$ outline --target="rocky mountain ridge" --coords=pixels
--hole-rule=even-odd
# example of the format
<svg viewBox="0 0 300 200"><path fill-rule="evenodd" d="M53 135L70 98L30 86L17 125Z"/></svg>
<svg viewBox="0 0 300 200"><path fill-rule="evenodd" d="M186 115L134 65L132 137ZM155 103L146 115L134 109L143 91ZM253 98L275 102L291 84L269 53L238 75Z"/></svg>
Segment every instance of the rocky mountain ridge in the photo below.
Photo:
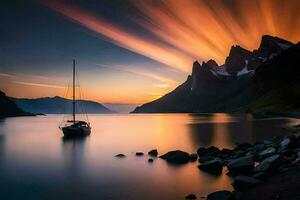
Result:
<svg viewBox="0 0 300 200"><path fill-rule="evenodd" d="M264 108L257 108L257 103L264 104L259 102L262 97L273 90L284 90L275 93L267 101L280 101L284 105L285 100L281 94L278 98L278 93L287 92L286 96L292 96L296 101L300 95L296 89L299 85L300 74L298 65L300 54L300 44L294 44L288 41L275 37L266 35L262 37L260 47L253 51L249 51L239 46L233 46L230 51L229 55L226 59L224 65L220 66L213 60L210 60L201 64L196 60L193 65L192 74L188 77L186 81L171 92L160 98L136 108L133 112L136 113L195 112L250 112L262 109L268 111L273 111L272 106L263 106ZM296 88L291 91L283 88L292 83L291 88ZM272 104L272 102L265 102L265 104ZM276 108L277 112L282 108ZM300 108L295 105L296 110ZM289 111L295 108L288 108Z"/></svg>

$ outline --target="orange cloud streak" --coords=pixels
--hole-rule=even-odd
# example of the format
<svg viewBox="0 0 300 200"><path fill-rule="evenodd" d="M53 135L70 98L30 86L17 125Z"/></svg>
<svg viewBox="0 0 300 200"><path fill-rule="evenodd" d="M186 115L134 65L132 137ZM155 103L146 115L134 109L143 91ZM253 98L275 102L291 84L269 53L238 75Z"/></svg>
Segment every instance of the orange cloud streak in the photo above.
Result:
<svg viewBox="0 0 300 200"><path fill-rule="evenodd" d="M231 1L217 0L157 0L153 1L135 0L130 0L131 4L141 11L142 15L138 18L131 17L133 20L152 33L160 39L155 41L130 32L121 27L108 22L103 19L73 5L55 1L48 1L44 2L45 5L91 30L102 35L108 40L118 45L162 63L186 72L190 71L192 61L195 59L206 60L212 58L218 62L223 63L231 46L237 44L249 49L253 49L257 47L263 34L268 34L278 36L295 42L300 40L300 1L296 0L287 0L283 1L279 0L235 0Z"/></svg>
<svg viewBox="0 0 300 200"><path fill-rule="evenodd" d="M267 34L278 36L295 42L300 40L300 11L300 1L296 0L287 0L283 1L277 0L235 0L229 5L229 1L219 0L159 0L153 1L133 0L130 2L146 16L143 18L135 19L138 23L151 32L157 35L160 39L165 41L197 58L204 60L212 58L221 63L223 63L231 46L237 44L249 49L254 49L258 47L262 35Z"/></svg>
<svg viewBox="0 0 300 200"><path fill-rule="evenodd" d="M83 26L95 32L100 34L110 41L122 47L145 56L162 63L175 68L179 69L183 71L189 72L189 67L192 63L191 60L192 58L188 55L175 48L169 47L157 41L150 40L145 38L129 32L124 29L106 21L86 11L75 6L69 4L65 4L57 1L45 1L44 4L50 8L67 17L73 20Z"/></svg>

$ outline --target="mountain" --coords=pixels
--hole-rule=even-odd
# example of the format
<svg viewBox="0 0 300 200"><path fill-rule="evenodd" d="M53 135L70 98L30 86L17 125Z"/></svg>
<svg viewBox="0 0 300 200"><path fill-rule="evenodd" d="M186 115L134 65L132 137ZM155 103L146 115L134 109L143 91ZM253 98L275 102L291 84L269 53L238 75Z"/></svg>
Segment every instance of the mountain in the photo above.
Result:
<svg viewBox="0 0 300 200"><path fill-rule="evenodd" d="M26 112L25 112L16 105L13 101L9 99L4 92L0 91L0 118L2 117L6 117L23 116L33 116L33 114Z"/></svg>
<svg viewBox="0 0 300 200"><path fill-rule="evenodd" d="M201 64L196 60L193 65L192 74L188 77L186 81L171 92L156 100L145 104L135 109L132 113L142 113L193 112L266 112L272 111L281 112L300 111L299 99L300 95L300 70L299 66L300 60L300 44L294 44L288 41L275 37L267 35L262 37L259 48L253 51L249 51L239 46L232 47L224 64L219 67L215 61L210 60Z"/></svg>
<svg viewBox="0 0 300 200"><path fill-rule="evenodd" d="M51 114L67 114L72 113L72 100L63 98L57 96L55 97L49 97L32 99L12 98L11 98L19 107L28 112L36 113ZM84 100L76 100L76 113L115 113L115 112L107 108L101 104L96 102Z"/></svg>

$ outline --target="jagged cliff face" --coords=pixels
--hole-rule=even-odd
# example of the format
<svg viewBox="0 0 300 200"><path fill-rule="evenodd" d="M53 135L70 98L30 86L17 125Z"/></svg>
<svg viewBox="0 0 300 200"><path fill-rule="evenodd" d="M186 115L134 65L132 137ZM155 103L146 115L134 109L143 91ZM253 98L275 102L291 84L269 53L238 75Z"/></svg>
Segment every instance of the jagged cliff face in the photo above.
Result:
<svg viewBox="0 0 300 200"><path fill-rule="evenodd" d="M300 72L299 68L300 58L299 44L296 45L288 41L276 37L268 36L263 36L259 48L251 52L239 46L232 47L224 65L220 66L214 61L210 60L201 64L197 60L193 65L192 73L185 82L173 91L159 99L136 108L133 112L230 112L234 110L246 110L259 98L269 92L284 85L294 83L298 84L300 81ZM297 98L297 95L292 94L292 96Z"/></svg>
<svg viewBox="0 0 300 200"><path fill-rule="evenodd" d="M217 76L216 76L211 72L212 68L217 67L218 67L217 63L216 62L211 60L212 61L210 61L206 63L204 62L201 66L197 61L193 63L193 68L191 77L192 81L191 88L191 92L195 94L196 95L210 95L217 92L216 91L216 90L220 82Z"/></svg>
<svg viewBox="0 0 300 200"><path fill-rule="evenodd" d="M226 59L225 63L226 71L231 74L235 74L242 70L246 65L251 56L251 52L239 46L233 46L230 51L229 55Z"/></svg>

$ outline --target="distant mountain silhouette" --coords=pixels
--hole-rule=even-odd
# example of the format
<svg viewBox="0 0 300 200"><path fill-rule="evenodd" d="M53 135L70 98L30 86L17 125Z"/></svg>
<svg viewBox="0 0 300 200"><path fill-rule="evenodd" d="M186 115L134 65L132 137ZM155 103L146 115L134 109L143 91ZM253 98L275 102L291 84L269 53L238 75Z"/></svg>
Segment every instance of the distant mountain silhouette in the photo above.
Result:
<svg viewBox="0 0 300 200"><path fill-rule="evenodd" d="M23 116L32 116L33 114L26 112L25 112L16 105L13 101L9 99L4 92L0 91L0 118L2 117L6 117Z"/></svg>
<svg viewBox="0 0 300 200"><path fill-rule="evenodd" d="M51 114L67 114L72 113L72 100L63 98L56 96L54 97L49 97L32 99L16 98L11 98L19 107L28 112L36 113ZM76 113L115 113L115 112L107 108L101 104L93 101L83 100L76 100Z"/></svg>
<svg viewBox="0 0 300 200"><path fill-rule="evenodd" d="M275 37L267 35L262 37L261 43L258 49L251 52L239 46L232 47L224 65L218 66L216 62L212 60L201 64L195 60L191 74L186 81L171 92L156 100L145 104L135 109L132 113L155 113L178 112L270 112L281 112L300 111L300 44L294 44L288 41Z"/></svg>

